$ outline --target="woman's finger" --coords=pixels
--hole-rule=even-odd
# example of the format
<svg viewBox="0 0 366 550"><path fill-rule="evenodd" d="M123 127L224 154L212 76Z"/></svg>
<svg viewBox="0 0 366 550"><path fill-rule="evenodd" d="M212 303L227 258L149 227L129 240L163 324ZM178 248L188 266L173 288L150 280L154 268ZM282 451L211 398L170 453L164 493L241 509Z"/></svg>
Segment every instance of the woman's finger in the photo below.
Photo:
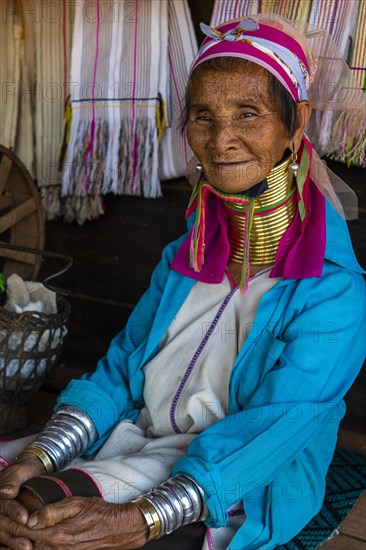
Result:
<svg viewBox="0 0 366 550"><path fill-rule="evenodd" d="M28 513L26 509L20 504L17 501L10 499L0 500L0 513L5 515L17 522L21 524L25 525L28 519Z"/></svg>
<svg viewBox="0 0 366 550"><path fill-rule="evenodd" d="M36 458L27 458L28 459L23 459L9 466L0 472L0 497L5 499L10 498L15 498L18 494L21 485L31 478L41 474L45 473L45 469L42 463Z"/></svg>
<svg viewBox="0 0 366 550"><path fill-rule="evenodd" d="M31 477L28 472L28 468L24 467L15 466L11 466L6 469L2 471L2 475L0 478L0 496L5 499L7 498L10 499L14 498L18 495L19 491L21 485Z"/></svg>
<svg viewBox="0 0 366 550"><path fill-rule="evenodd" d="M19 537L15 537L11 535L4 530L0 530L0 543L7 546L4 547L13 550L32 550L33 546L31 542L25 538Z"/></svg>
<svg viewBox="0 0 366 550"><path fill-rule="evenodd" d="M63 550L71 548L78 550L92 550L113 549L118 550L140 548L146 543L147 533L146 522L141 513L135 505L115 505L109 504L99 498L72 497L60 502L46 506L43 510L38 513L40 527L42 522L48 522L46 528L32 529L25 527L22 533L33 541L35 550ZM56 520L61 523L49 526Z"/></svg>
<svg viewBox="0 0 366 550"><path fill-rule="evenodd" d="M33 529L42 529L46 527L51 527L59 523L76 515L80 512L81 506L79 502L72 498L66 498L58 502L44 506L41 510L32 514L27 522L27 526Z"/></svg>
<svg viewBox="0 0 366 550"><path fill-rule="evenodd" d="M16 477L11 474L3 477L0 481L0 494L1 498L11 498L11 499L16 497L19 491L22 481Z"/></svg>

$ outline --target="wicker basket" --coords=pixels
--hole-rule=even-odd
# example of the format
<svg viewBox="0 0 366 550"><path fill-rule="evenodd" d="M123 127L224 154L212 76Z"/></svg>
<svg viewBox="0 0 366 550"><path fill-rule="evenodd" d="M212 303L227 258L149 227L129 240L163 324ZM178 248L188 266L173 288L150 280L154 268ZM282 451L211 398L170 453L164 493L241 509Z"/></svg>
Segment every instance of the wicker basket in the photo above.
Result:
<svg viewBox="0 0 366 550"><path fill-rule="evenodd" d="M11 313L0 307L0 434L8 433L26 425L27 421L26 405L32 395L40 386L52 368L58 363L70 310L69 304L62 298L58 298L58 313L53 315L31 312L26 312L21 314ZM36 281L42 262L46 258L61 260L66 267L42 280L44 286L56 292L57 296L66 292L53 287L47 282L67 271L73 262L71 257L43 250L45 233L43 208L37 187L32 176L16 155L10 150L0 144L0 270L7 278L15 272L25 281Z"/></svg>
<svg viewBox="0 0 366 550"><path fill-rule="evenodd" d="M65 299L57 297L58 314L46 314L35 312L11 313L0 307L0 433L4 434L24 426L27 422L26 413L26 405L31 397L39 388L53 367L58 363L62 347L63 340L67 332L66 326L70 315L70 306Z"/></svg>

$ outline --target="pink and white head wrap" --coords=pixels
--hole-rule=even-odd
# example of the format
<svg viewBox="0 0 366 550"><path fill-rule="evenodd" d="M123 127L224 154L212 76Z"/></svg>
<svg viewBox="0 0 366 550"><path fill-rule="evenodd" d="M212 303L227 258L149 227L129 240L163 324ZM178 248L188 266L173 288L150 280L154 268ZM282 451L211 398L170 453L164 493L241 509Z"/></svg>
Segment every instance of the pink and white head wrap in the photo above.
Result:
<svg viewBox="0 0 366 550"><path fill-rule="evenodd" d="M201 23L201 30L207 36L201 46L197 56L192 65L191 72L199 65L209 59L220 57L235 57L249 60L263 67L275 76L292 96L295 101L308 100L309 76L310 67L307 57L298 40L278 28L268 24L273 22L261 19L259 23L253 16L239 21L235 20L225 23L214 29L205 24Z"/></svg>

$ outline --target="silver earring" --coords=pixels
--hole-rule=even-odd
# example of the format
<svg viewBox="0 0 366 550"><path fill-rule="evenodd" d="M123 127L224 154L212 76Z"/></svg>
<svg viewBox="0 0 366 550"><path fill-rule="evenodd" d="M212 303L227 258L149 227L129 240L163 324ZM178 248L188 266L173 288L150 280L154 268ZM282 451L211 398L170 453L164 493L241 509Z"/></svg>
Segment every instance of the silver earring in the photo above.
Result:
<svg viewBox="0 0 366 550"><path fill-rule="evenodd" d="M291 159L291 163L289 166L289 171L293 174L296 179L297 177L299 168L299 164L295 161L297 161L297 154L294 152L292 152Z"/></svg>
<svg viewBox="0 0 366 550"><path fill-rule="evenodd" d="M200 174L204 173L203 172L203 168L202 164L198 163L196 165L196 172Z"/></svg>

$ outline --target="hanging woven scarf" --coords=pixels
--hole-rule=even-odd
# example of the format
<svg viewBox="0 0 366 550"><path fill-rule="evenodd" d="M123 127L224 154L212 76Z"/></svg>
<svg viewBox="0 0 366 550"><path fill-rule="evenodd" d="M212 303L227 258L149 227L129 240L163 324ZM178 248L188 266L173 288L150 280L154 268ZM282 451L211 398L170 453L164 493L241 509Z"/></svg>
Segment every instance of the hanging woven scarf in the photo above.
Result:
<svg viewBox="0 0 366 550"><path fill-rule="evenodd" d="M18 118L18 114L20 103L20 94L22 35L22 27L19 15L15 10L15 1L7 6L8 12L3 17L0 35L1 61L0 66L0 80L2 84L2 100L0 104L0 117L1 121L0 130L0 143L9 148L14 149L16 141Z"/></svg>
<svg viewBox="0 0 366 550"><path fill-rule="evenodd" d="M195 41L185 0L170 2L166 0L125 2L85 0L76 4L72 55L70 92L71 122L69 141L65 132L62 163L63 177L62 193L66 198L66 217L69 221L76 218L80 224L86 219L98 217L103 212L101 195L108 193L157 197L161 195L159 175L159 151L165 128L170 124L175 139L170 139L169 154L171 158L183 156L182 136L177 142L179 113L172 111L172 95L179 104L183 84L186 80L189 66L195 53ZM174 166L164 166L162 171L169 177L177 176ZM177 45L181 52L184 40L185 56L181 56L178 63L175 53Z"/></svg>

